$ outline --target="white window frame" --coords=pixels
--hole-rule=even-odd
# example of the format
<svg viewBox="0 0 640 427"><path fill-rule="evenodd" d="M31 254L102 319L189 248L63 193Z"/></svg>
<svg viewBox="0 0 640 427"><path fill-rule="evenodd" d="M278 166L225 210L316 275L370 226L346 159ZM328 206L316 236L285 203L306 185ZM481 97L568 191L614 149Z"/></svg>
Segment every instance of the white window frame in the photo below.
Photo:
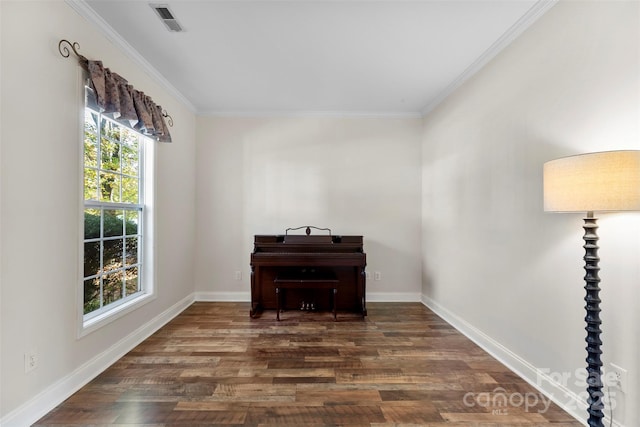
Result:
<svg viewBox="0 0 640 427"><path fill-rule="evenodd" d="M150 302L156 298L154 248L155 223L154 219L155 173L155 141L141 134L140 142L141 146L139 176L141 181L140 190L140 204L135 204L112 202L102 202L84 199L84 128L86 109L96 110L89 107L85 94L90 89L83 87L80 121L80 210L79 223L80 227L79 260L79 283L77 295L78 325L78 338L82 337L118 319ZM138 260L139 265L138 272L141 290L136 293L109 304L91 313L84 315L84 248L85 244L84 215L85 209L97 209L137 209L141 209L141 215L138 233L140 234ZM103 215L101 214L101 241L102 239ZM108 114L103 116L109 119ZM127 127L116 122L120 126Z"/></svg>

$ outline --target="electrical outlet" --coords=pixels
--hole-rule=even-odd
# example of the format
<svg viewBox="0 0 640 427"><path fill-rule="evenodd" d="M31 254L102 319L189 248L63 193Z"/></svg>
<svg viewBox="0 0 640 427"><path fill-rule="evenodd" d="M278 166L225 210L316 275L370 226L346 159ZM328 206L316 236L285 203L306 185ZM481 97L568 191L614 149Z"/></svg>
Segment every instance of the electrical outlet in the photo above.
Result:
<svg viewBox="0 0 640 427"><path fill-rule="evenodd" d="M609 374L613 382L613 386L624 392L628 391L627 390L628 384L627 378L628 374L627 370L613 363L610 363L610 369Z"/></svg>
<svg viewBox="0 0 640 427"><path fill-rule="evenodd" d="M36 350L31 351L24 354L24 363L25 373L28 373L34 370L38 367L38 355Z"/></svg>
<svg viewBox="0 0 640 427"><path fill-rule="evenodd" d="M366 279L369 280L371 279L371 273L368 271L366 271L365 274Z"/></svg>
<svg viewBox="0 0 640 427"><path fill-rule="evenodd" d="M377 271L375 272L374 273L374 280L376 281L380 281L381 279L381 272Z"/></svg>
<svg viewBox="0 0 640 427"><path fill-rule="evenodd" d="M236 271L235 274L235 280L239 281L242 280L242 272L240 271Z"/></svg>

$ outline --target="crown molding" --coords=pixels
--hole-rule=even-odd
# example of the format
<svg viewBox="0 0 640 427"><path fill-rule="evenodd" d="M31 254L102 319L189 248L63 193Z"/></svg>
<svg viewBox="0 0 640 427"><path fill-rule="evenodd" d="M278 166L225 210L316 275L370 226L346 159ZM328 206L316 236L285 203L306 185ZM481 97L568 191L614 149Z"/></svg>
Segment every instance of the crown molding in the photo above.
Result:
<svg viewBox="0 0 640 427"><path fill-rule="evenodd" d="M168 92L188 108L193 113L197 112L195 106L180 92L134 48L125 40L101 17L83 0L64 0L71 8L101 31L103 35L139 66L145 72Z"/></svg>
<svg viewBox="0 0 640 427"><path fill-rule="evenodd" d="M559 0L539 0L513 25L499 38L481 55L426 106L422 111L424 117L434 109L465 82L479 71L505 48L509 45L528 28L551 8L557 4Z"/></svg>
<svg viewBox="0 0 640 427"><path fill-rule="evenodd" d="M196 115L203 117L222 117L245 118L422 118L423 114L419 111L410 111L402 112L384 111L380 112L372 111L307 111L303 110L277 111L268 111L213 111L201 112Z"/></svg>

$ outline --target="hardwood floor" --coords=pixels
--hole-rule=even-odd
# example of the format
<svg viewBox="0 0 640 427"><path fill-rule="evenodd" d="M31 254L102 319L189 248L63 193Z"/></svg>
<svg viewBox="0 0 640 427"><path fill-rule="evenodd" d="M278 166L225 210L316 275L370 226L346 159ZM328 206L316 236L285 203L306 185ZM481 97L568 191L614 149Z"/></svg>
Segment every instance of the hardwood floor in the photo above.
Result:
<svg viewBox="0 0 640 427"><path fill-rule="evenodd" d="M127 427L276 426L535 426L576 427L582 425L422 305L418 303L369 303L367 319L340 312L335 323L331 313L284 312L281 322L275 322L275 311L267 311L258 319L249 318L249 303L195 303L181 314L90 383L36 423L34 427L110 426Z"/></svg>

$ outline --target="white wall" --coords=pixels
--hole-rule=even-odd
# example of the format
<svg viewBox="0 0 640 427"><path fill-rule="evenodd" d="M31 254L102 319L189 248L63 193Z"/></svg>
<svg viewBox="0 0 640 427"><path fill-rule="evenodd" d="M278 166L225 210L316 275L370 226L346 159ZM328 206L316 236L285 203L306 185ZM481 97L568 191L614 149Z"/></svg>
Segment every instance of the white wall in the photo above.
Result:
<svg viewBox="0 0 640 427"><path fill-rule="evenodd" d="M585 369L582 215L545 214L542 207L542 166L545 161L571 154L616 149L640 149L640 2L599 2L571 1L559 3L426 118L423 139L422 203L423 237L423 291L426 302L488 346L535 384L537 368L571 375L566 388L575 394L585 389L575 384L575 371ZM640 214L601 215L600 229L604 362L612 361L629 370L628 393L616 392L614 419L626 426L640 426L640 381L638 373L640 324ZM575 402L560 394L564 389L541 384L571 410ZM575 412L584 417L585 412L580 408Z"/></svg>
<svg viewBox="0 0 640 427"><path fill-rule="evenodd" d="M193 293L194 274L193 265L195 206L195 115L170 96L167 91L142 71L63 1L1 1L1 85L2 89L1 170L1 252L1 382L0 419L5 420L36 396L49 390L66 391L72 373L101 357L137 329ZM81 54L93 59L102 59L107 67L118 72L168 110L175 122L172 132L174 144L158 145L156 202L157 216L157 297L154 301L81 339L77 338L77 296L81 209L80 190L81 69L74 60L61 57L56 46L61 38L79 42ZM39 368L28 374L24 373L23 353L34 348L39 352Z"/></svg>
<svg viewBox="0 0 640 427"><path fill-rule="evenodd" d="M334 234L363 235L369 272L381 271L382 281L367 281L368 300L381 299L420 300L420 150L421 120L417 118L333 118L329 117L245 118L203 117L198 120L197 172L198 218L196 289L204 297L249 300L249 260L255 234L283 234L286 228L307 225L331 228ZM242 281L235 281L235 271L243 271Z"/></svg>

